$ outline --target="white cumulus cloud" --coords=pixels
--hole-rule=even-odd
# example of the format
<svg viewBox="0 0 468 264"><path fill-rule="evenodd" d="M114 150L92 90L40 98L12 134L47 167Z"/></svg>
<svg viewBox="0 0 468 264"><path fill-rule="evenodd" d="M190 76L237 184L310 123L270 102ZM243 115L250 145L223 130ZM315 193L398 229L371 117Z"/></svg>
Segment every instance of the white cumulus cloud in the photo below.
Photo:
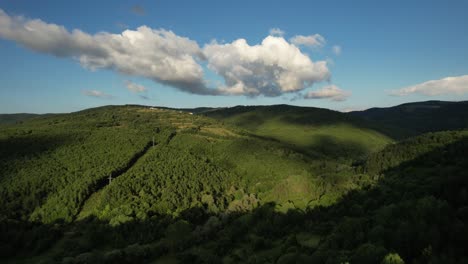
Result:
<svg viewBox="0 0 468 264"><path fill-rule="evenodd" d="M239 39L227 44L219 44L215 42L204 46L203 50L208 62L208 67L215 72L223 77L226 84L218 89L225 94L231 94L255 96L259 95L270 96L278 96L284 93L296 92L310 86L314 83L329 79L330 75L326 61L313 62L310 58L299 50L296 46L289 43L282 37L267 36L261 44L250 46L245 39Z"/></svg>
<svg viewBox="0 0 468 264"><path fill-rule="evenodd" d="M324 37L318 34L314 34L309 36L297 35L291 38L290 42L298 46L318 47L322 47L324 46L326 42Z"/></svg>
<svg viewBox="0 0 468 264"><path fill-rule="evenodd" d="M203 69L195 59L204 57L196 42L187 38L178 36L171 31L160 29L152 29L143 25L135 30L126 30L119 34L114 34L103 32L91 35L77 29L70 32L62 26L46 23L38 19L27 19L23 17L11 17L0 9L0 38L12 40L30 49L60 57L70 57L75 59L85 67L93 70L102 68L115 70L121 73L137 76L142 76L163 84L166 84L187 92L201 94L211 94L216 92L206 87L203 77Z"/></svg>
<svg viewBox="0 0 468 264"><path fill-rule="evenodd" d="M133 82L129 81L126 81L125 83L128 90L132 92L137 93L145 92L147 89L143 85L137 84Z"/></svg>
<svg viewBox="0 0 468 264"><path fill-rule="evenodd" d="M419 84L395 90L390 91L390 95L401 96L406 96L412 94L418 94L430 96L433 96L445 94L461 94L468 93L468 75L462 75L464 76L451 77L447 77L442 79L436 80L432 80Z"/></svg>
<svg viewBox="0 0 468 264"><path fill-rule="evenodd" d="M217 95L278 96L285 93L297 92L330 78L330 73L326 61L314 61L298 47L305 45L319 45L326 41L319 35L293 37L296 44L289 42L281 36L285 33L279 29L272 29L269 35L258 45L249 45L245 39L239 39L227 44L219 44L215 42L205 45L202 50L197 42L164 29L153 29L146 26L141 26L134 30L125 30L118 34L103 32L89 34L78 29L68 30L62 26L45 22L38 19L30 19L20 16L10 16L0 8L0 38L11 40L31 50L59 57L71 58L77 61L84 67L91 70L108 69L127 75L147 78L159 83L173 87L185 92L204 95ZM206 63L207 67L224 78L224 83L219 85L205 79L202 63ZM132 91L143 91L145 88L136 84L127 84L127 88ZM99 97L99 93L88 91L86 95Z"/></svg>
<svg viewBox="0 0 468 264"><path fill-rule="evenodd" d="M320 89L315 91L311 91L304 95L304 99L329 99L333 101L343 101L347 99L351 94L350 92L342 90L338 86L334 85L327 85L329 86L325 86Z"/></svg>

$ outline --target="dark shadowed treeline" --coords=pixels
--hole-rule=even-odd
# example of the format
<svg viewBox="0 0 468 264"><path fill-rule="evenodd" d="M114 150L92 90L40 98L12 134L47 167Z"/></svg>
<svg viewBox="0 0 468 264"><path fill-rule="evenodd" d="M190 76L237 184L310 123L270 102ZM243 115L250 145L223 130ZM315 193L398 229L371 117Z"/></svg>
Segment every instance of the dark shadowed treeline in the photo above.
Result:
<svg viewBox="0 0 468 264"><path fill-rule="evenodd" d="M455 102L439 101L427 101L423 102L407 103L396 106L385 108L372 108L362 111L349 112L348 115L361 118L371 123L373 129L397 139L402 139L430 132L466 129L468 128L468 101Z"/></svg>

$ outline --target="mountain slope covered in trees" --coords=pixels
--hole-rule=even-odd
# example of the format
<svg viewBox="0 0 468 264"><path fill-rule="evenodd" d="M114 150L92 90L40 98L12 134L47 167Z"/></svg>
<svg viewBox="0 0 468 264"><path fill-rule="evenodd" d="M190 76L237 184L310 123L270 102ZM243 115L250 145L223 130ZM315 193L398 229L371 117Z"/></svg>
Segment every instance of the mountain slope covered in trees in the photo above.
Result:
<svg viewBox="0 0 468 264"><path fill-rule="evenodd" d="M372 128L378 123L324 109L285 106L239 107L224 109L200 109L201 114L191 114L186 111L138 106L108 106L73 113L39 117L16 124L0 126L0 258L8 263L346 263L464 263L468 232L467 132L451 131L425 134L397 142Z"/></svg>

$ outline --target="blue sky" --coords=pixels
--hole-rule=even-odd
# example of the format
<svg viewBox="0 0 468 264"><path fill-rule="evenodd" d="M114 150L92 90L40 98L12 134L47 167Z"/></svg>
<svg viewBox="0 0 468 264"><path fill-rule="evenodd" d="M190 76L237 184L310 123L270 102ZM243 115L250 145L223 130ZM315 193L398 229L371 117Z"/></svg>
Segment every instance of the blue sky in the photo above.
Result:
<svg viewBox="0 0 468 264"><path fill-rule="evenodd" d="M167 81L161 72L151 75L138 69L128 71L126 65L98 67L93 70L77 60L75 56L83 56L83 48L72 50L73 56L56 56L58 50L34 50L36 37L2 33L2 24L0 24L0 113L33 112L67 112L108 104L138 104L180 107L248 105L265 104L289 104L329 108L339 110L368 108L375 106L390 106L406 102L428 100L468 100L468 30L467 1L229 1L26 1L1 1L0 8L10 20L22 15L24 20L39 19L48 24L63 26L70 32L76 28L91 36L97 33L121 34L126 29L134 31L144 24L150 29L171 31L176 35L198 45L203 55L199 55L197 50L189 54L194 67L202 69L202 79L212 88L224 87L221 94L209 95L187 92L185 75L194 73L190 69ZM271 79L274 74L267 71L277 68L266 66L252 76L238 75L226 81L225 77L235 73L238 61L214 62L217 57L232 54L234 46L230 44L238 39L245 39L248 45L245 52L268 37L272 28L281 29L285 34L273 36L272 41L286 40L288 49L294 45L314 63L326 61L326 72L321 71L298 76L306 82L293 87L283 84L280 79ZM321 35L325 41L316 45L293 43L294 36L314 36ZM217 41L210 56L204 47L214 40ZM63 42L58 42L54 49L69 50L74 47L59 47ZM264 88L251 87L253 83L267 83ZM178 54L187 50L176 43ZM254 63L240 66L252 71ZM339 55L333 51L334 45L342 48ZM284 70L293 75L299 67ZM241 82L244 86L240 91L233 89ZM47 30L41 36L50 40ZM141 88L129 89L129 83ZM157 53L158 58L167 53ZM342 93L337 97L333 97L335 93Z"/></svg>

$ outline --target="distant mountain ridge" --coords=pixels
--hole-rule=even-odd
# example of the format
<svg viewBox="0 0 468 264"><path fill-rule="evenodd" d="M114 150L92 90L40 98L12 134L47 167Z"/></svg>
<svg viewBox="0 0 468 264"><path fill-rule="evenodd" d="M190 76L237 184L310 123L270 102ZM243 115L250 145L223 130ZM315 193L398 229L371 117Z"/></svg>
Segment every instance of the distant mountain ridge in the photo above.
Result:
<svg viewBox="0 0 468 264"><path fill-rule="evenodd" d="M358 111L348 112L349 115L361 118L375 123L379 131L398 139L414 136L424 133L448 130L459 130L468 128L468 101L455 102L443 101L427 101L423 102L408 103L386 108L372 108L362 111Z"/></svg>
<svg viewBox="0 0 468 264"><path fill-rule="evenodd" d="M282 104L274 105L252 105L248 106L240 105L232 107L212 107L178 108L155 106L143 106L198 114L225 121L249 129L255 129L264 122L273 118L280 119L287 123L293 123L297 125L320 125L336 123L350 123L357 126L377 131L389 137L397 140L415 136L425 133L449 130L462 130L468 128L468 101L455 102L431 100L432 101L412 102L390 107L376 107L361 111L355 111L344 113L330 109ZM16 114L0 114L0 124L13 124L37 117L43 117L51 114L39 114L20 113ZM131 106L141 106L139 105L127 105Z"/></svg>
<svg viewBox="0 0 468 264"><path fill-rule="evenodd" d="M26 120L39 116L39 114L20 113L16 113L18 114L0 114L0 124L13 124Z"/></svg>

